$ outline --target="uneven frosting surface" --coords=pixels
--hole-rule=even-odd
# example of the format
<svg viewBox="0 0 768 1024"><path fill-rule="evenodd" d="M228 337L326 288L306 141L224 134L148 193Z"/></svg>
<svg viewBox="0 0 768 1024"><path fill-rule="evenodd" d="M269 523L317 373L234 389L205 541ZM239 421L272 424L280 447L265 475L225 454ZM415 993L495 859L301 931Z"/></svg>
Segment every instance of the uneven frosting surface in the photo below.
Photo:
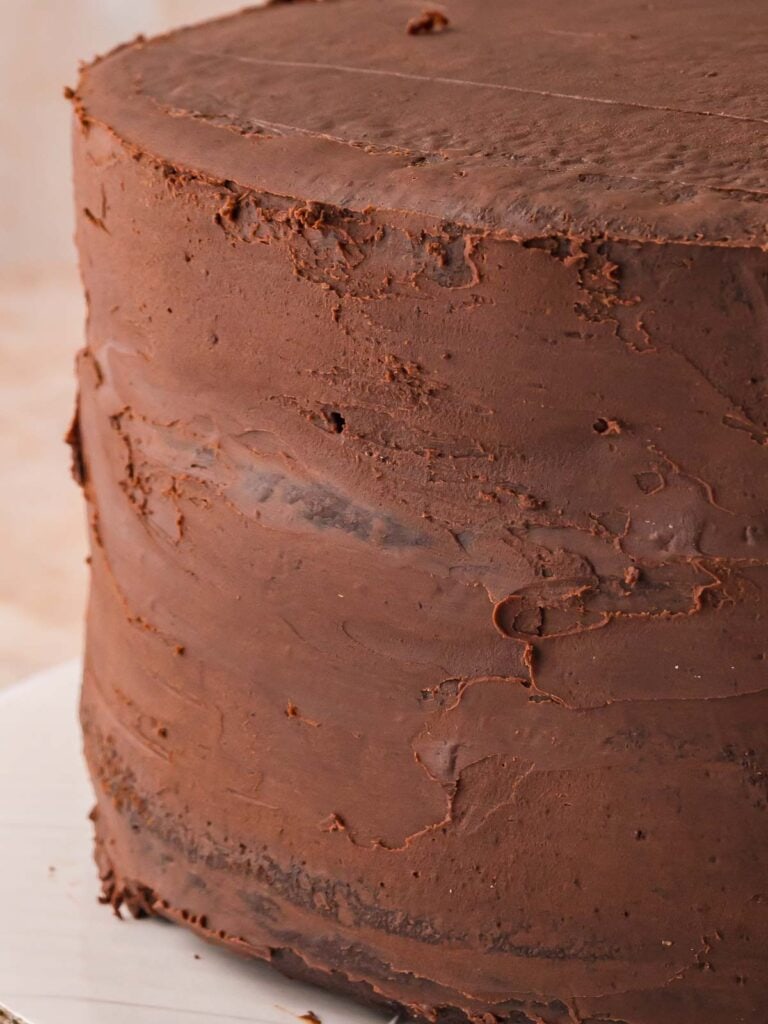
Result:
<svg viewBox="0 0 768 1024"><path fill-rule="evenodd" d="M333 0L308 6L285 3L244 13L123 49L89 70L80 87L87 112L162 159L249 187L361 209L368 205L413 211L526 236L561 231L637 238L705 239L766 244L768 240L768 12L763 0L682 0L661 4L592 0L574 5L552 0L459 0L451 6L451 31L415 36L405 32L409 18L423 8L412 0Z"/></svg>
<svg viewBox="0 0 768 1024"><path fill-rule="evenodd" d="M768 262L764 197L765 8L755 3L564 4L455 0L445 32L408 34L419 3L332 0L278 5L123 49L85 70L74 100L78 238L89 305L88 343L79 361L81 399L71 438L91 517L93 570L82 712L89 763L97 786L97 851L109 900L174 919L282 969L447 1024L764 1024L768 1010L768 473Z"/></svg>

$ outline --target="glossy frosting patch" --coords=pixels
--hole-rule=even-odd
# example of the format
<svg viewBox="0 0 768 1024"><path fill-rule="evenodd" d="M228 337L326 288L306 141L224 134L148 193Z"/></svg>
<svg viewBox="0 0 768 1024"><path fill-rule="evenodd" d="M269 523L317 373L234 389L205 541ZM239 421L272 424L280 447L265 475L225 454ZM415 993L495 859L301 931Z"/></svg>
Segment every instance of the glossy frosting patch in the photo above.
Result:
<svg viewBox="0 0 768 1024"><path fill-rule="evenodd" d="M89 303L88 342L79 360L80 404L69 437L91 524L92 582L82 714L87 755L97 792L97 854L108 901L171 919L291 973L438 1024L764 1024L768 1002L768 786L768 265L763 198L767 10L754 3L580 4L456 0L431 26L423 5L402 0L281 3L121 49L84 70L74 98L78 242Z"/></svg>

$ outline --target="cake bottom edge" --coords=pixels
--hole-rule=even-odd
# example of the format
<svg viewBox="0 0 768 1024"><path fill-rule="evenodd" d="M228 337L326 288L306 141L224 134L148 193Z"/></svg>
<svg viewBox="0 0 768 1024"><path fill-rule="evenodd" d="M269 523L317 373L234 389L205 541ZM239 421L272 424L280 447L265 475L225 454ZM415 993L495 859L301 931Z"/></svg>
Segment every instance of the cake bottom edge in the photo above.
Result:
<svg viewBox="0 0 768 1024"><path fill-rule="evenodd" d="M101 891L98 896L99 902L110 907L115 915L122 920L124 908L134 919L157 918L190 930L208 943L227 950L240 957L264 962L286 977L338 995L359 1005L389 1013L393 1021L415 1024L549 1024L540 1017L532 1018L518 1009L501 1015L489 1011L467 1012L459 1007L447 1005L425 1006L408 1005L380 994L371 983L349 977L337 967L324 968L307 962L297 950L284 946L257 946L244 939L209 928L205 915L194 915L176 908L150 885L123 875L106 849L106 841L100 833L98 806L89 814L94 826L94 859L98 868Z"/></svg>

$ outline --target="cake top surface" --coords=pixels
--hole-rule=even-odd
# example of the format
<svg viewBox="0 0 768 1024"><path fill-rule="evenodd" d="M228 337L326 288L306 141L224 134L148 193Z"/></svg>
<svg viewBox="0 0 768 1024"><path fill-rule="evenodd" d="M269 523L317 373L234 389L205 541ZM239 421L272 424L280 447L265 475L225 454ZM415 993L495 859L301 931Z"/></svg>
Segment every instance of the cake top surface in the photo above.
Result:
<svg viewBox="0 0 768 1024"><path fill-rule="evenodd" d="M120 48L83 71L76 95L81 117L103 123L130 145L176 167L249 189L358 209L403 210L524 239L554 234L768 247L768 4L763 0L581 0L450 0L441 9L450 21L422 16L430 4L415 0L299 0L271 4Z"/></svg>

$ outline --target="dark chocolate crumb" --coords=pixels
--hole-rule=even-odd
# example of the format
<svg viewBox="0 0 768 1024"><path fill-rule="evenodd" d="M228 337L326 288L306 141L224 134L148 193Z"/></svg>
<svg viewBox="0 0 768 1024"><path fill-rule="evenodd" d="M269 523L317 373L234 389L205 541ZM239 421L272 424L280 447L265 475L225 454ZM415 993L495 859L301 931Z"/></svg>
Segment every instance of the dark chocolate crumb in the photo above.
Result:
<svg viewBox="0 0 768 1024"><path fill-rule="evenodd" d="M341 816L335 813L331 813L321 824L320 827L322 831L331 832L341 832L346 831L346 825Z"/></svg>
<svg viewBox="0 0 768 1024"><path fill-rule="evenodd" d="M640 578L640 570L635 566L630 566L625 570L623 579L626 586L630 588L634 587L638 582Z"/></svg>
<svg viewBox="0 0 768 1024"><path fill-rule="evenodd" d="M425 10L422 14L411 19L407 24L407 34L412 35L427 34L441 32L445 30L450 26L450 22L448 18L443 12L436 10Z"/></svg>
<svg viewBox="0 0 768 1024"><path fill-rule="evenodd" d="M615 419L607 419L603 417L599 417L593 422L592 429L597 433L603 435L613 435L620 434L622 431L620 422Z"/></svg>

